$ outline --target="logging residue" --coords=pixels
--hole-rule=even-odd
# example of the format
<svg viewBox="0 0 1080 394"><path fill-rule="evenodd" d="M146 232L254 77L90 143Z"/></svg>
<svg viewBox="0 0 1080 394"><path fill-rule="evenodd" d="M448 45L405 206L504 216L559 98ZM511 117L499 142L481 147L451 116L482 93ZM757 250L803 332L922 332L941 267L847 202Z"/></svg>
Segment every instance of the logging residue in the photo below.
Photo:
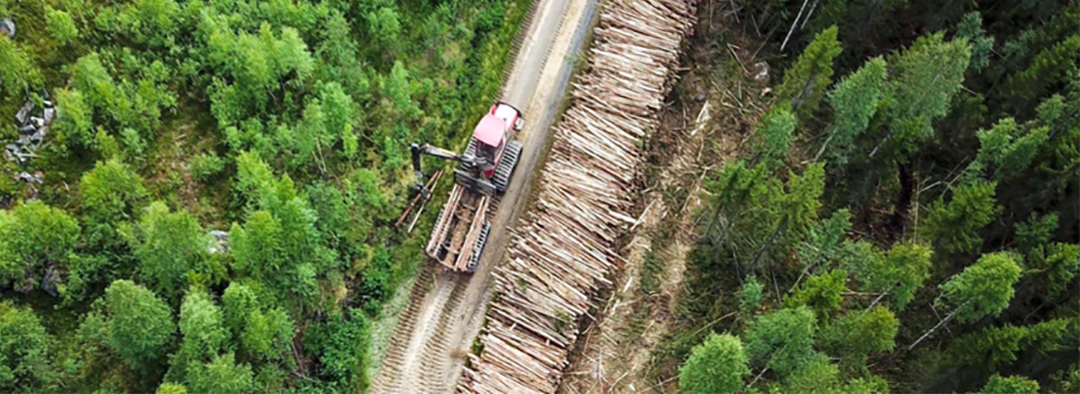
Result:
<svg viewBox="0 0 1080 394"><path fill-rule="evenodd" d="M509 250L510 261L495 270L497 295L488 312L485 332L481 336L482 352L470 356L470 364L459 382L458 391L464 393L553 393L559 384L572 346L578 334L578 320L591 306L591 298L599 288L610 284L607 276L620 265L616 242L634 219L627 215L632 207L630 196L642 156L637 144L658 124L658 113L673 82L681 44L695 25L694 6L697 0L612 0L604 5L589 54L589 68L574 84L573 102L555 130L552 151L540 176L536 203L514 233Z"/></svg>

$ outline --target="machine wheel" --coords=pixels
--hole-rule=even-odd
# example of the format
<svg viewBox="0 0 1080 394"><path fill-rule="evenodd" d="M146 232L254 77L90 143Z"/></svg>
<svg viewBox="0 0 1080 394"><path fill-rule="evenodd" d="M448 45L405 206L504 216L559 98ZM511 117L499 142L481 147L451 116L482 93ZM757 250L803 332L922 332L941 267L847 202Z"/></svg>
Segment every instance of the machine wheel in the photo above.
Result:
<svg viewBox="0 0 1080 394"><path fill-rule="evenodd" d="M496 189L500 194L505 192L510 182L514 170L522 149L522 144L516 140L509 142L497 167L494 175L492 179Z"/></svg>
<svg viewBox="0 0 1080 394"><path fill-rule="evenodd" d="M523 129L524 124L524 120L522 117L518 116L515 121L513 126L515 131L519 131Z"/></svg>
<svg viewBox="0 0 1080 394"><path fill-rule="evenodd" d="M490 222L485 222L483 227L476 242L473 246L472 253L466 268L466 272L470 274L474 273L478 265L482 253L485 247L491 228Z"/></svg>
<svg viewBox="0 0 1080 394"><path fill-rule="evenodd" d="M469 156L476 157L476 147L477 141L475 137L471 137L468 145L463 154L465 156ZM471 166L466 163L462 162L459 167L464 171L470 173L474 172L472 168L466 168Z"/></svg>
<svg viewBox="0 0 1080 394"><path fill-rule="evenodd" d="M482 179L477 179L475 183L476 190L483 194L487 196L494 196L497 191L497 187L489 181Z"/></svg>

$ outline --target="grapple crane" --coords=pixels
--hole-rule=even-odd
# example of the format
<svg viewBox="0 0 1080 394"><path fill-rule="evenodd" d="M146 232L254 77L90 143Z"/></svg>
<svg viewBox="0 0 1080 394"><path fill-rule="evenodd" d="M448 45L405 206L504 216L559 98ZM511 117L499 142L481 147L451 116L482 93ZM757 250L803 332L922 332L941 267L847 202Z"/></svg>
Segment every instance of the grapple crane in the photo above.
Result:
<svg viewBox="0 0 1080 394"><path fill-rule="evenodd" d="M446 203L441 210L425 250L428 255L448 269L470 273L474 271L485 246L492 227L486 216L492 199L504 193L508 187L522 149L522 144L514 139L524 123L521 112L509 104L497 101L476 126L467 148L462 154L425 144L414 144L410 146L413 167L421 193L430 193L424 188L421 155L427 155L458 162L459 166L454 171L455 184Z"/></svg>

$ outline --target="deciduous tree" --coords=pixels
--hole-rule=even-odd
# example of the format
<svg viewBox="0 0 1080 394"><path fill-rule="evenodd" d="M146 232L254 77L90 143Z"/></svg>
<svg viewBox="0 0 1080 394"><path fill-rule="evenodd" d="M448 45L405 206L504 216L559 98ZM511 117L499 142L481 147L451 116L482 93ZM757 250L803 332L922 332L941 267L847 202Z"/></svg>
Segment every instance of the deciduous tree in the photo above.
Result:
<svg viewBox="0 0 1080 394"><path fill-rule="evenodd" d="M34 311L28 308L20 308L7 301L2 301L0 305L0 390L7 392L31 392L42 389L50 378L50 357L48 353L48 335Z"/></svg>
<svg viewBox="0 0 1080 394"><path fill-rule="evenodd" d="M230 353L217 356L211 361L205 364L197 363L189 367L186 379L187 386L194 393L245 394L255 391L252 369L249 365L236 363L234 355Z"/></svg>
<svg viewBox="0 0 1080 394"><path fill-rule="evenodd" d="M139 227L141 235L134 252L141 262L140 275L160 294L171 300L179 300L179 294L187 285L189 273L195 273L207 279L211 274L207 261L210 243L209 236L203 231L196 218L186 211L170 212L163 202L154 202L142 216Z"/></svg>
<svg viewBox="0 0 1080 394"><path fill-rule="evenodd" d="M39 285L49 266L57 265L61 269L65 268L73 253L79 236L80 230L78 223L63 210L47 206L40 201L32 201L9 211L0 211L0 285L6 285L17 281L17 288L26 291Z"/></svg>
<svg viewBox="0 0 1080 394"><path fill-rule="evenodd" d="M106 317L108 334L106 339L108 346L116 351L124 362L136 370L146 369L148 363L163 357L163 351L176 329L169 307L149 290L128 280L119 280L112 283L106 290L103 300L104 313Z"/></svg>

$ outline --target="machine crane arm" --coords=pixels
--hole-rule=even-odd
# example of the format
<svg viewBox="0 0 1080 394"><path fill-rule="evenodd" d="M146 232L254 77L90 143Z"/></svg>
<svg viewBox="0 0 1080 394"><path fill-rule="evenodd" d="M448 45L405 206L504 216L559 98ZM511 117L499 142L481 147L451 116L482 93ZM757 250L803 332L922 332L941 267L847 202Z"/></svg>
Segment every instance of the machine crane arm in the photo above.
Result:
<svg viewBox="0 0 1080 394"><path fill-rule="evenodd" d="M421 155L427 155L447 160L451 160L459 162L465 162L472 159L461 154L445 149L433 146L429 144L421 144L412 143L410 147L413 170L417 179L417 186L422 192L426 194L428 190L424 190L424 179L421 162Z"/></svg>

